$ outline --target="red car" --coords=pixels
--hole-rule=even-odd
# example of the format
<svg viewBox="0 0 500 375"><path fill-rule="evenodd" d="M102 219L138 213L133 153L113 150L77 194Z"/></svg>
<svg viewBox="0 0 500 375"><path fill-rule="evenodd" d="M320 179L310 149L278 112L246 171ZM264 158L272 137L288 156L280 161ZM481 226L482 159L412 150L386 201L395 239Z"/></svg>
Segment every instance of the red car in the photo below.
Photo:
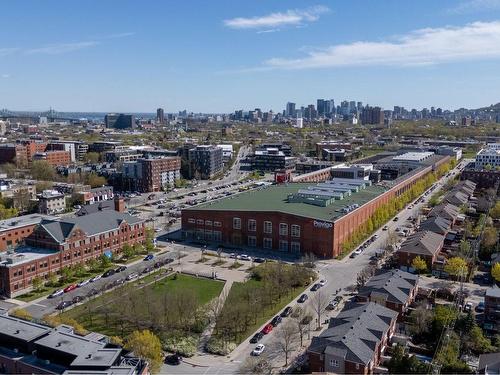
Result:
<svg viewBox="0 0 500 375"><path fill-rule="evenodd" d="M77 288L77 285L76 284L72 284L63 289L65 293L67 293Z"/></svg>
<svg viewBox="0 0 500 375"><path fill-rule="evenodd" d="M262 329L262 333L266 334L270 333L273 329L273 325L269 323L270 324L268 324Z"/></svg>

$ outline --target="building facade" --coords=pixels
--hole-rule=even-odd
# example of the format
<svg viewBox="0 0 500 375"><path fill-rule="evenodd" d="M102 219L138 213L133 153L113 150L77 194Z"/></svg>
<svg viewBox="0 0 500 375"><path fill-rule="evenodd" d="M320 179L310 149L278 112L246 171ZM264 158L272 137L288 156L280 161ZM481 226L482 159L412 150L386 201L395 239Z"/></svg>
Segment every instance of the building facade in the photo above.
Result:
<svg viewBox="0 0 500 375"><path fill-rule="evenodd" d="M124 163L123 170L123 185L128 190L134 190L142 192L152 192L159 191L168 186L173 186L176 180L180 179L180 175L181 161L180 157L145 158L137 159L137 161Z"/></svg>
<svg viewBox="0 0 500 375"><path fill-rule="evenodd" d="M189 173L191 178L204 179L210 179L223 172L223 151L221 148L211 145L199 145L189 150L189 165L190 169Z"/></svg>
<svg viewBox="0 0 500 375"><path fill-rule="evenodd" d="M38 195L39 206L39 213L47 215L51 215L61 213L66 210L66 204L65 195L61 193L56 190L45 190Z"/></svg>

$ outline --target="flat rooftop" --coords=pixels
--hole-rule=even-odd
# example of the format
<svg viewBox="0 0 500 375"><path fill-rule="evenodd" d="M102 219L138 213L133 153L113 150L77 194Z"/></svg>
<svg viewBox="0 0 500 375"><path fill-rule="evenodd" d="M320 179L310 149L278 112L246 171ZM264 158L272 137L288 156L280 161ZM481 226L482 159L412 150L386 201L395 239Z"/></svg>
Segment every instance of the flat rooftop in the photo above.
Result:
<svg viewBox="0 0 500 375"><path fill-rule="evenodd" d="M20 340L28 341L32 341L50 332L51 328L49 327L11 317L7 315L0 315L0 335L7 336L12 338L16 338Z"/></svg>
<svg viewBox="0 0 500 375"><path fill-rule="evenodd" d="M56 220L57 218L53 216L38 214L28 214L30 215L25 215L8 219L2 220L0 222L0 232L2 231L9 230L26 226L31 225L39 224L43 220Z"/></svg>
<svg viewBox="0 0 500 375"><path fill-rule="evenodd" d="M0 266L8 267L17 266L21 264L44 258L50 255L58 253L58 251L50 249L29 246L27 245L22 245L14 249L13 253L5 252L0 255Z"/></svg>
<svg viewBox="0 0 500 375"><path fill-rule="evenodd" d="M316 187L318 183L289 183L291 184L273 185L237 194L190 208L185 211L193 210L242 211L273 212L280 212L289 214L332 222L346 214L341 211L342 208L356 203L360 206L370 201L386 191L385 187L373 185L359 191L341 200L336 200L326 207L322 207L304 203L290 203L287 201L288 195L295 194L301 189L306 189L309 187Z"/></svg>

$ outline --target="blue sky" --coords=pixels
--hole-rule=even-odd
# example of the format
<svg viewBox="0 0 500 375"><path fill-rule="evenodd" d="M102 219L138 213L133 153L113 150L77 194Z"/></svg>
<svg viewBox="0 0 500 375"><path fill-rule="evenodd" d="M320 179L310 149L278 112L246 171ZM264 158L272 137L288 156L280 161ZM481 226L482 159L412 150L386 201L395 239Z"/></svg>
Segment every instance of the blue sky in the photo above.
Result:
<svg viewBox="0 0 500 375"><path fill-rule="evenodd" d="M231 112L236 109L260 108L281 111L289 100L303 106L315 102L317 98L357 100L387 108L397 105L419 108L433 105L451 109L464 106L471 108L500 102L500 0L426 0L412 1L390 0L326 1L226 0L147 1L109 0L65 1L14 0L1 2L2 28L0 35L0 107L16 110L44 110L50 107L63 111L89 111L152 112L160 105L169 113L185 109L196 112Z"/></svg>

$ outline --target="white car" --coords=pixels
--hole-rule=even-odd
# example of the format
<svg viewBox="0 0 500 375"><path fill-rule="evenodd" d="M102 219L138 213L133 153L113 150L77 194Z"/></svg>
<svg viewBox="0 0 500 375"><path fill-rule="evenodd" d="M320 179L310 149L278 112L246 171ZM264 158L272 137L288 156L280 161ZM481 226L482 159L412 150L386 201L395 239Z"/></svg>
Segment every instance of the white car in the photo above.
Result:
<svg viewBox="0 0 500 375"><path fill-rule="evenodd" d="M90 279L86 279L88 280L84 280L77 284L77 287L82 287L90 283Z"/></svg>
<svg viewBox="0 0 500 375"><path fill-rule="evenodd" d="M241 256L241 260L251 261L252 259L251 257L245 254L242 254Z"/></svg>
<svg viewBox="0 0 500 375"><path fill-rule="evenodd" d="M137 278L138 278L139 275L138 274L134 272L134 273L129 274L126 278L126 280L131 281L129 280L133 280Z"/></svg>
<svg viewBox="0 0 500 375"><path fill-rule="evenodd" d="M94 276L94 277L90 279L90 282L94 282L99 280L100 278L101 280L102 275L98 275Z"/></svg>
<svg viewBox="0 0 500 375"><path fill-rule="evenodd" d="M262 344L258 344L254 349L251 354L254 356L260 356L263 352L265 349L265 345Z"/></svg>
<svg viewBox="0 0 500 375"><path fill-rule="evenodd" d="M319 283L320 286L322 287L326 285L327 284L327 280L320 280Z"/></svg>
<svg viewBox="0 0 500 375"><path fill-rule="evenodd" d="M54 298L60 296L64 294L64 290L61 289L61 290L54 291L53 293L49 295L49 298Z"/></svg>

